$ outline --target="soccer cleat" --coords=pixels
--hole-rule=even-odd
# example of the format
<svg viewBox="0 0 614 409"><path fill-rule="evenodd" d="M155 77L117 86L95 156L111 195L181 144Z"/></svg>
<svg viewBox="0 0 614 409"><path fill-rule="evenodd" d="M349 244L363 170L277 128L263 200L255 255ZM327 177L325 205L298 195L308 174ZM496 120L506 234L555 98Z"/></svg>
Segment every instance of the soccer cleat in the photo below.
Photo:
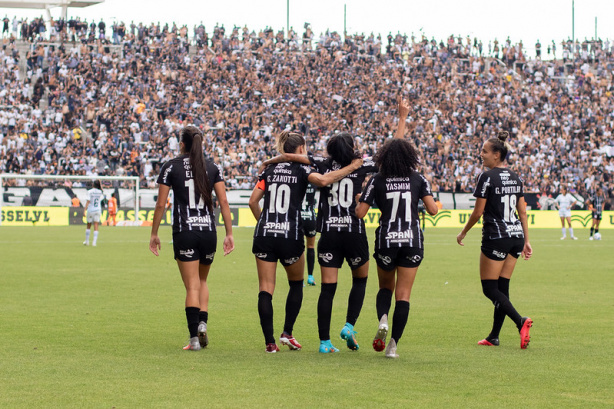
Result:
<svg viewBox="0 0 614 409"><path fill-rule="evenodd" d="M489 346L499 346L499 340L498 338L490 339L486 338L478 342L478 345Z"/></svg>
<svg viewBox="0 0 614 409"><path fill-rule="evenodd" d="M83 244L84 246L88 246L90 244L86 241L84 241Z"/></svg>
<svg viewBox="0 0 614 409"><path fill-rule="evenodd" d="M194 337L190 338L189 342L184 348L183 346L183 350L190 350L197 351L201 349L201 346L199 342L198 337Z"/></svg>
<svg viewBox="0 0 614 409"><path fill-rule="evenodd" d="M316 285L315 282L313 275L308 275L307 285L308 284L310 286L314 286Z"/></svg>
<svg viewBox="0 0 614 409"><path fill-rule="evenodd" d="M391 339L385 351L385 356L388 358L399 358L399 356L396 352L397 347L395 339Z"/></svg>
<svg viewBox="0 0 614 409"><path fill-rule="evenodd" d="M266 345L265 353L275 353L279 351L279 347L274 343L270 343Z"/></svg>
<svg viewBox="0 0 614 409"><path fill-rule="evenodd" d="M375 337L373 341L373 347L375 351L380 352L384 350L386 346L386 339L388 331L388 325L387 314L384 314L381 319L379 325L378 330Z"/></svg>
<svg viewBox="0 0 614 409"><path fill-rule="evenodd" d="M207 333L207 325L204 321L200 321L198 327L198 336L199 342L201 347L207 347L209 343L209 341Z"/></svg>
<svg viewBox="0 0 614 409"><path fill-rule="evenodd" d="M322 353L334 353L339 352L339 349L333 346L330 340L321 340L320 343L319 352Z"/></svg>
<svg viewBox="0 0 614 409"><path fill-rule="evenodd" d="M588 238L590 239L588 240L592 240L590 241L594 240L593 236L592 236Z"/></svg>
<svg viewBox="0 0 614 409"><path fill-rule="evenodd" d="M287 345L290 349L291 350L299 350L303 347L301 345L293 336L283 332L280 337L280 344L285 345Z"/></svg>
<svg viewBox="0 0 614 409"><path fill-rule="evenodd" d="M342 329L340 333L340 337L347 342L347 347L351 350L358 350L359 346L357 342L355 337L356 331L354 331L353 326L352 324L346 323L344 327Z"/></svg>
<svg viewBox="0 0 614 409"><path fill-rule="evenodd" d="M571 239L574 240L578 240L578 238L574 236L572 236Z"/></svg>
<svg viewBox="0 0 614 409"><path fill-rule="evenodd" d="M93 243L92 246L95 247L98 245L95 243Z"/></svg>
<svg viewBox="0 0 614 409"><path fill-rule="evenodd" d="M523 317L522 320L522 326L520 330L520 345L521 349L525 349L527 348L530 341L530 336L529 332L531 327L532 327L533 323L532 319L528 317Z"/></svg>
<svg viewBox="0 0 614 409"><path fill-rule="evenodd" d="M564 235L563 238L562 236L560 240L565 240L566 238Z"/></svg>

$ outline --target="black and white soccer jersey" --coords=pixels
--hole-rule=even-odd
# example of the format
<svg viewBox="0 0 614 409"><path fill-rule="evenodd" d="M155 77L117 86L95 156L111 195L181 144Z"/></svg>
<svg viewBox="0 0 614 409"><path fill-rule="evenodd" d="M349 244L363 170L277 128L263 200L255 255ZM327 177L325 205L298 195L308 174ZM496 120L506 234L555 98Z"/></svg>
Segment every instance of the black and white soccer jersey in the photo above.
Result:
<svg viewBox="0 0 614 409"><path fill-rule="evenodd" d="M316 188L313 184L309 183L306 190L304 198L302 202L301 212L301 216L304 221L315 221L316 219L315 207L316 201Z"/></svg>
<svg viewBox="0 0 614 409"><path fill-rule="evenodd" d="M374 162L370 159L365 159L362 166L354 172L344 177L343 179L328 186L320 188L320 198L318 208L317 223L317 231L321 233L330 232L350 232L361 233L365 232L364 220L356 218L355 211L356 204L355 199L355 195L361 192L363 183L365 179L369 174L376 173L378 169ZM324 174L341 169L342 165L331 159L310 157L312 164L317 168L319 173Z"/></svg>
<svg viewBox="0 0 614 409"><path fill-rule="evenodd" d="M523 191L523 183L516 173L506 168L494 168L484 172L480 175L473 195L477 198L482 198L486 199L486 204L483 215L483 239L524 238L521 222L518 217L516 211L517 204L519 199L524 196Z"/></svg>
<svg viewBox="0 0 614 409"><path fill-rule="evenodd" d="M260 176L257 186L265 192L263 208L254 233L254 237L274 237L295 240L303 240L303 236L301 212L301 206L308 184L308 177L313 171L311 167L297 163L285 162L274 165L268 166Z"/></svg>
<svg viewBox="0 0 614 409"><path fill-rule="evenodd" d="M167 161L162 167L157 183L172 187L174 197L173 204L173 233L188 231L216 231L216 226L214 216L204 203L194 182L192 168L190 164L190 159L186 154ZM218 165L205 158L205 164L210 186L212 190L215 183L222 181L221 170Z"/></svg>
<svg viewBox="0 0 614 409"><path fill-rule="evenodd" d="M361 202L365 202L371 206L376 205L381 211L380 223L376 231L375 249L380 249L398 247L406 247L423 248L423 233L420 227L418 207L418 200L426 196L432 196L431 188L427 180L420 173L414 172L408 177L402 177L386 178L378 173L368 183L360 199Z"/></svg>
<svg viewBox="0 0 614 409"><path fill-rule="evenodd" d="M596 192L595 194L591 196L590 201L593 207L593 213L599 215L602 213L604 204L605 204L606 199L605 195L598 195Z"/></svg>

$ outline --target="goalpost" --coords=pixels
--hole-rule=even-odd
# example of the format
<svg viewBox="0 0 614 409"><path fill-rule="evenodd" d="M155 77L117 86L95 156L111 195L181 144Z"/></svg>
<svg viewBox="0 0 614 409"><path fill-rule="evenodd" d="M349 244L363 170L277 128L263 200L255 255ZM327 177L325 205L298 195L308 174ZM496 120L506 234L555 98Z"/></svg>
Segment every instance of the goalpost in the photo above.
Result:
<svg viewBox="0 0 614 409"><path fill-rule="evenodd" d="M56 181L62 184L68 181L75 181L92 182L96 180L105 181L119 181L130 182L132 189L122 188L115 186L113 190L120 189L120 204L124 207L130 207L134 208L135 216L135 220L138 220L139 208L139 176L84 176L62 175L35 175L13 174L2 173L0 176L0 214L3 207L7 207L4 200L5 192L5 188L24 189L30 189L26 185L21 186L9 187L5 186L5 181L14 179L29 180L37 180ZM71 189L80 191L82 198L77 195L84 206L85 202L81 199L85 197L82 192L88 189L85 187L74 187ZM46 188L54 191L61 190L66 191L63 185L60 187ZM52 202L48 206L58 206L57 202ZM63 207L70 207L70 204L59 205ZM108 201L110 194L104 193ZM132 190L131 194L126 193L127 190ZM0 225L3 223L0 218ZM103 187L103 191L108 190ZM65 191L64 196L68 194Z"/></svg>

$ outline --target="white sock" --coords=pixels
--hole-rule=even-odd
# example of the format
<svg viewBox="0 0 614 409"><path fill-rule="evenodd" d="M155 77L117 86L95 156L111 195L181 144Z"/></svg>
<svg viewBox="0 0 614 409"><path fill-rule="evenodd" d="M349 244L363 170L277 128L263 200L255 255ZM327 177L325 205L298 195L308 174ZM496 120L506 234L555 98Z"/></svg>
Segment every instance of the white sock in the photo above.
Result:
<svg viewBox="0 0 614 409"><path fill-rule="evenodd" d="M566 237L566 230L563 226L562 231L562 236L565 237Z"/></svg>
<svg viewBox="0 0 614 409"><path fill-rule="evenodd" d="M570 237L574 237L573 228L571 227L569 227L570 235Z"/></svg>
<svg viewBox="0 0 614 409"><path fill-rule="evenodd" d="M99 232L98 231L94 231L93 238L93 245L95 246L97 242L98 234Z"/></svg>
<svg viewBox="0 0 614 409"><path fill-rule="evenodd" d="M86 229L85 242L88 243L89 243L90 233L90 229Z"/></svg>

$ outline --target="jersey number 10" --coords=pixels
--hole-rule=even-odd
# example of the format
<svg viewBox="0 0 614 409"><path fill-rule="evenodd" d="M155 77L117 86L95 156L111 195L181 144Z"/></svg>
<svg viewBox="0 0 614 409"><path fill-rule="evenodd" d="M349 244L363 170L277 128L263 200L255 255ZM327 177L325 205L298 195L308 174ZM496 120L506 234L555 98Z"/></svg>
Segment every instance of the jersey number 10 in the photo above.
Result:
<svg viewBox="0 0 614 409"><path fill-rule="evenodd" d="M268 189L270 194L269 209L269 213L274 213L285 214L288 212L290 205L290 193L291 191L289 186L284 184L278 185L277 183L269 185Z"/></svg>

